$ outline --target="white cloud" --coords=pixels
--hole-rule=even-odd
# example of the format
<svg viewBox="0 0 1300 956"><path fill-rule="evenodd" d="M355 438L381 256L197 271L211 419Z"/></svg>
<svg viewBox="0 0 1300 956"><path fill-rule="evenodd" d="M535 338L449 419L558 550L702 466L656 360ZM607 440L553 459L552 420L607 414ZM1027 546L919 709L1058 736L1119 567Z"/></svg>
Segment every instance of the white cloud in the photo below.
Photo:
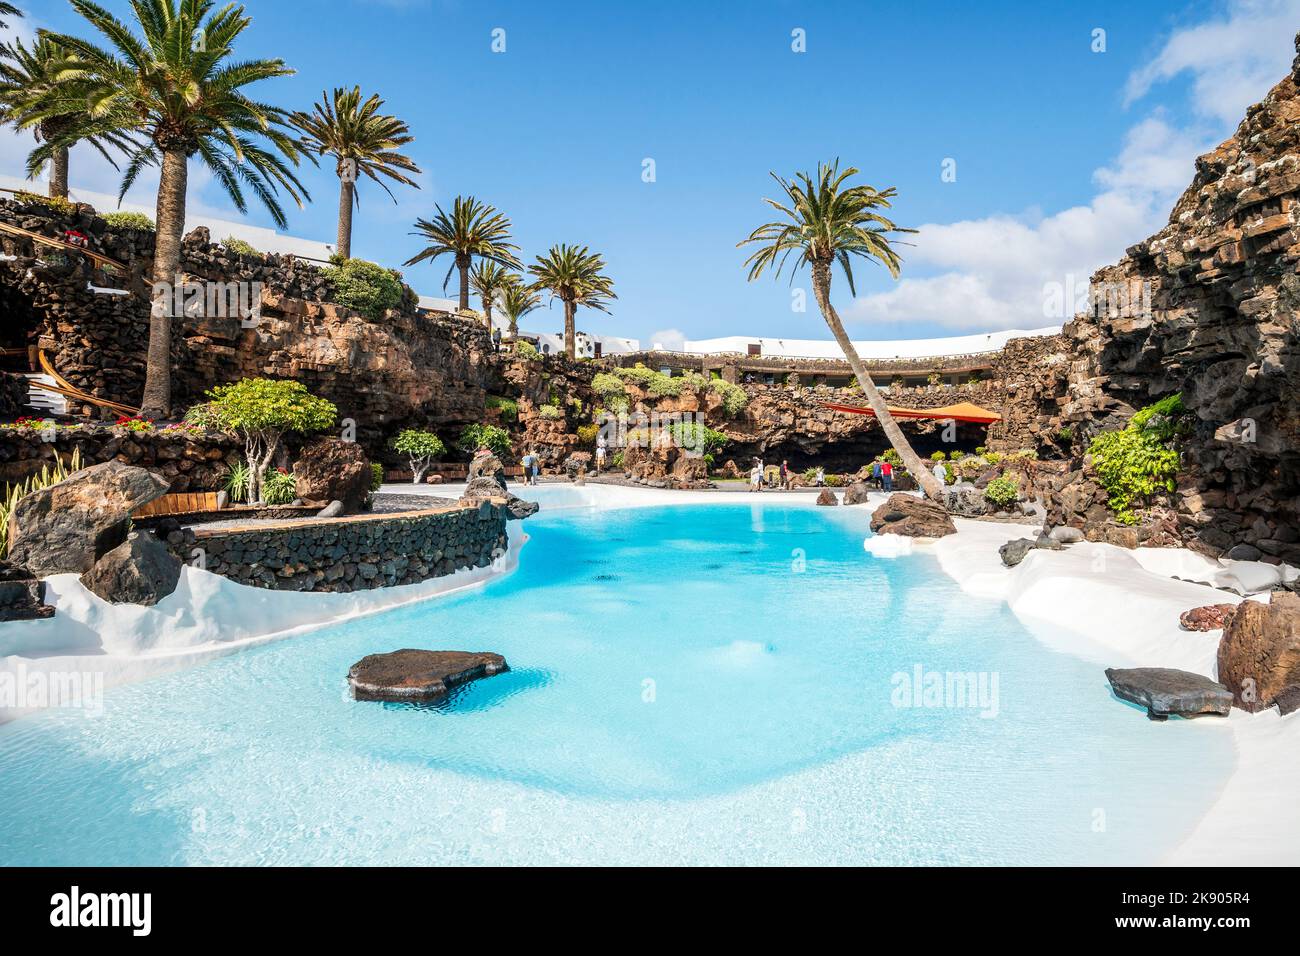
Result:
<svg viewBox="0 0 1300 956"><path fill-rule="evenodd" d="M686 339L685 333L680 330L673 328L653 332L649 338L649 342L653 348L662 349L670 351L680 351L684 350Z"/></svg>
<svg viewBox="0 0 1300 956"><path fill-rule="evenodd" d="M1288 70L1293 52L1291 40L1300 21L1300 1L1233 3L1228 18L1174 32L1152 62L1129 78L1128 97L1135 100L1159 81L1188 69L1194 74L1192 111L1208 124L1187 130L1173 127L1159 109L1129 128L1121 151L1112 164L1093 172L1098 192L1089 203L1050 214L997 215L954 223L922 225L906 264L940 272L932 277L904 279L885 292L859 297L845 311L846 320L880 325L920 322L967 330L1037 327L1066 317L1045 312L1044 284L1085 284L1092 271L1121 257L1125 249L1163 227L1173 202L1194 177L1194 159L1221 141L1244 114L1245 106L1260 99Z"/></svg>
<svg viewBox="0 0 1300 956"><path fill-rule="evenodd" d="M1247 109L1288 72L1294 53L1292 41L1300 24L1300 0L1237 0L1229 4L1226 16L1175 32L1151 62L1130 77L1125 91L1127 104L1142 99L1154 85L1188 71L1193 74L1193 106L1199 113L1235 127Z"/></svg>

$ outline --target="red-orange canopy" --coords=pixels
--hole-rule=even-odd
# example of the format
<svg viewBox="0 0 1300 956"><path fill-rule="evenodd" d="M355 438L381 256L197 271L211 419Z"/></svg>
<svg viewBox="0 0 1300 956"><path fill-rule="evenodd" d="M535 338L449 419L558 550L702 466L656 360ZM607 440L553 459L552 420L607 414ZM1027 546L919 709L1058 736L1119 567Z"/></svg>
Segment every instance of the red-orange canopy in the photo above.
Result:
<svg viewBox="0 0 1300 956"><path fill-rule="evenodd" d="M947 420L988 424L1002 420L1002 415L968 402L961 402L953 405L926 409L919 409L888 407L889 414L896 418ZM875 415L874 411L869 407L863 407L833 403L823 403L824 408L852 414Z"/></svg>

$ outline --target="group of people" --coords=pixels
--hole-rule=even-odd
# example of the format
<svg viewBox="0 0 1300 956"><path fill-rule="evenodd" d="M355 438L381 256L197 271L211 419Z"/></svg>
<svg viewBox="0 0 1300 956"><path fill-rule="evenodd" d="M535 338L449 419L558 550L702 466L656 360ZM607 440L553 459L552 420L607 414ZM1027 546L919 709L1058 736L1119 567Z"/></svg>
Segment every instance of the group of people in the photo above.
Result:
<svg viewBox="0 0 1300 956"><path fill-rule="evenodd" d="M868 482L877 488L886 491L893 491L893 466L888 460L878 459L873 462ZM762 459L756 457L749 473L749 492L762 492L766 483L766 470ZM785 490L792 490L794 486L794 473L790 468L788 460L782 460L778 472L778 486ZM817 466L813 482L814 487L826 487L824 467Z"/></svg>

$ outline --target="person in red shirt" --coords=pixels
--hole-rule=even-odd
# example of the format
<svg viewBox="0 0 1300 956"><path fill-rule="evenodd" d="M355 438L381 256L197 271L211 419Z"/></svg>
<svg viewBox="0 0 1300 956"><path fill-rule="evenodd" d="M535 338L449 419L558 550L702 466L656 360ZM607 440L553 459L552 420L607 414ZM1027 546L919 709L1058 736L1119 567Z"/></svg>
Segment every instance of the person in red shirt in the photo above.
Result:
<svg viewBox="0 0 1300 956"><path fill-rule="evenodd" d="M881 462L881 474L884 490L888 492L892 492L893 484L892 472L894 467L886 460Z"/></svg>

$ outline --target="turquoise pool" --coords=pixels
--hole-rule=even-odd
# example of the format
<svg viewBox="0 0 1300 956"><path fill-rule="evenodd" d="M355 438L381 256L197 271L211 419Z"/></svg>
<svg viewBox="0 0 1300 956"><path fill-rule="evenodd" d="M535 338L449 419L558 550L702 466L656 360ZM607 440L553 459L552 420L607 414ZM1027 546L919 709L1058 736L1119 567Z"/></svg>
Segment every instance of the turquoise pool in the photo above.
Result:
<svg viewBox="0 0 1300 956"><path fill-rule="evenodd" d="M1217 794L1203 781L1224 779L1234 760L1229 737L1179 720L1158 726L1112 698L1100 667L1045 649L1003 605L967 597L926 554L881 561L862 551L869 512L741 500L714 505L545 513L529 521L519 570L482 588L317 630L169 676L111 690L98 718L58 711L0 726L0 858L4 864L874 863L1152 863L1184 837ZM421 708L353 702L346 696L346 669L365 654L405 647L496 650L507 656L512 672L462 689L446 706ZM920 673L921 683L969 674L970 699L908 687Z"/></svg>

